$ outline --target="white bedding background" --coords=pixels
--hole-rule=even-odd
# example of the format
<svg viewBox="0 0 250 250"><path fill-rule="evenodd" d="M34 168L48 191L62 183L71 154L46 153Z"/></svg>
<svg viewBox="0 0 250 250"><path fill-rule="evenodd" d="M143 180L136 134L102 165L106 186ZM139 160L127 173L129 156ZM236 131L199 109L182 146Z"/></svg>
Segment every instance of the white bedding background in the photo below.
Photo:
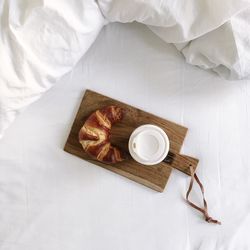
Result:
<svg viewBox="0 0 250 250"><path fill-rule="evenodd" d="M0 250L136 250L140 249L149 250L241 250L250 249L249 230L250 226L249 167L250 157L249 128L250 86L247 80L229 82L211 73L186 64L183 58L173 45L166 44L143 25L135 24L110 24L104 28L95 43L71 73L62 78L59 83L38 101L28 107L9 128L0 143ZM206 223L200 214L185 203L184 196L191 179L178 171L174 170L164 192L159 193L85 161L62 150L82 97L87 87L189 127L182 152L199 158L200 162L197 172L204 185L210 214L223 222L221 226ZM191 196L192 200L201 205L200 190L195 186Z"/></svg>
<svg viewBox="0 0 250 250"><path fill-rule="evenodd" d="M136 250L140 249L149 250L241 250L250 249L249 228L250 199L248 192L250 188L249 174L250 126L249 120L250 94L249 80L234 81L249 76L249 20L248 1L190 1L186 3L179 1L96 1L91 0L59 1L0 0L0 136L6 131L0 142L0 250ZM187 206L183 198L189 183L189 178L174 170L164 193L157 193L117 175L81 160L64 152L63 147L81 98L86 88L92 89L184 125L190 128L182 152L200 158L198 174L204 183L210 214L223 222L221 226L207 224L197 212ZM55 83L59 83L38 101L32 105L6 130L19 112L30 103L36 100ZM195 187L191 198L199 204L200 198L199 189ZM218 72L222 78L210 71L205 71L187 64L182 55L189 63ZM115 21L122 22L138 21L147 25L137 24L107 24ZM228 82L223 77L233 79Z"/></svg>
<svg viewBox="0 0 250 250"><path fill-rule="evenodd" d="M196 1L166 0L162 1L154 0L145 1L141 0L79 0L37 0L33 1L25 0L0 0L0 28L1 32L0 41L0 62L2 66L0 70L0 138L4 131L15 118L17 113L23 108L37 99L67 72L69 72L84 54L93 42L103 26L109 22L131 22L136 21L146 24L155 33L168 43L173 43L184 55L188 63L199 66L205 69L212 69L224 77L234 79L246 78L250 73L250 42L249 38L250 26L249 18L250 10L250 2L245 0L209 1Z"/></svg>

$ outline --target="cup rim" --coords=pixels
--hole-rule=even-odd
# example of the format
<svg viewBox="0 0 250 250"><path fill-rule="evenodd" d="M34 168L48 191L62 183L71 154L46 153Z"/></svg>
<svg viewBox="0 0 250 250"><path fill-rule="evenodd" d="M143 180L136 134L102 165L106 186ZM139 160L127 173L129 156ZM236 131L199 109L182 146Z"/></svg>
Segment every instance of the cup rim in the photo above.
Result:
<svg viewBox="0 0 250 250"><path fill-rule="evenodd" d="M168 137L165 131L160 127L156 125L150 124L145 124L138 127L131 133L128 144L130 154L135 161L144 165L154 165L158 164L163 161L166 157L169 151L170 146L170 142ZM165 142L164 148L165 147L164 151L165 151L159 159L155 161L146 161L139 157L132 148L132 141L136 135L143 131L144 130L150 128L156 130L161 134Z"/></svg>

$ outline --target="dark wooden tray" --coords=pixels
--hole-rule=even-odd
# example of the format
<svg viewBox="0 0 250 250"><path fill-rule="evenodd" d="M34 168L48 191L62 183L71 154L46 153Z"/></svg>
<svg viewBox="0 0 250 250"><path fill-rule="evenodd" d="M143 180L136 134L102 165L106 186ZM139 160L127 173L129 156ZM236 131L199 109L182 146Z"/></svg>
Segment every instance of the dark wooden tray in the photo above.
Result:
<svg viewBox="0 0 250 250"><path fill-rule="evenodd" d="M190 164L196 169L199 160L192 157L179 154L182 145L187 132L187 128L131 106L108 97L97 93L90 90L86 90L66 143L64 149L65 151L104 168L112 171L153 189L162 193L165 187L171 172L172 167L178 169L186 174L190 175L189 168ZM112 127L112 142L128 153L128 143L129 137L133 130L139 126L145 124L153 124L161 127L167 134L170 140L170 151L176 155L171 163L169 164L163 162L153 166L145 166L138 163L131 158L117 164L111 165L105 164L92 159L84 152L81 145L78 140L78 132L90 114L96 110L109 105L116 105L126 110L126 114L123 120Z"/></svg>

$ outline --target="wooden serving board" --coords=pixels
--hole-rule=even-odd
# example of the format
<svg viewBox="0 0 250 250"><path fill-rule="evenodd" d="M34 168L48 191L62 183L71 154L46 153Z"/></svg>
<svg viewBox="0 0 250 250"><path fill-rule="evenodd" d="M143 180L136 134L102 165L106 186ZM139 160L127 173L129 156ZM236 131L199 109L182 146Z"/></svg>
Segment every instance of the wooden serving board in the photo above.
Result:
<svg viewBox="0 0 250 250"><path fill-rule="evenodd" d="M119 174L162 193L170 176L172 167L176 168L185 173L190 175L189 166L197 167L198 161L197 159L187 156L179 154L182 145L187 132L187 128L131 106L108 97L97 93L90 90L86 90L66 143L64 149L65 151L82 158L83 159ZM128 140L133 130L139 126L145 124L153 124L162 128L168 135L170 142L170 150L175 156L173 160L169 163L162 162L162 163L152 166L146 166L138 163L130 157L124 161L116 164L111 165L102 163L91 158L84 151L78 140L78 134L85 121L91 113L101 108L110 105L116 105L126 110L123 120L112 127L111 134L111 142L123 150L128 153Z"/></svg>

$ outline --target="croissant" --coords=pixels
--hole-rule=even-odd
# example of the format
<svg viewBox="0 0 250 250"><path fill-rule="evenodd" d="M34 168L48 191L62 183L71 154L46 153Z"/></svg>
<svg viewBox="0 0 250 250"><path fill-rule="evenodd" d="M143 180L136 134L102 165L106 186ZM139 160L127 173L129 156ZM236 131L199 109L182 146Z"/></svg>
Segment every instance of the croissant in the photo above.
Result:
<svg viewBox="0 0 250 250"><path fill-rule="evenodd" d="M122 152L117 148L111 144L110 139L110 134L112 125L117 122L122 120L123 116L123 110L116 106L108 106L96 111L90 115L79 132L79 141L86 153L88 153L91 157L96 159L99 161L110 164L116 163L124 160Z"/></svg>

